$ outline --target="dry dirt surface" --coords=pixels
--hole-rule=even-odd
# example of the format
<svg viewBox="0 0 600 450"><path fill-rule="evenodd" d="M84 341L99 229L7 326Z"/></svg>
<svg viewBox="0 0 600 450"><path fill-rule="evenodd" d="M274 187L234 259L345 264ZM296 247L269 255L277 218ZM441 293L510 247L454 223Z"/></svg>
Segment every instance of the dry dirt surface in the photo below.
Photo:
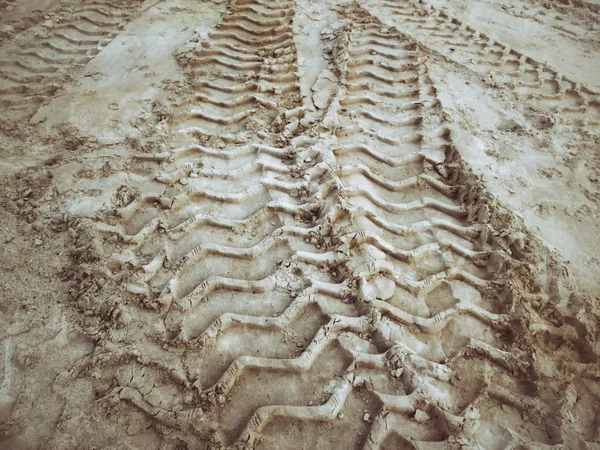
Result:
<svg viewBox="0 0 600 450"><path fill-rule="evenodd" d="M41 0L0 0L0 449L421 449L600 449L600 0Z"/></svg>

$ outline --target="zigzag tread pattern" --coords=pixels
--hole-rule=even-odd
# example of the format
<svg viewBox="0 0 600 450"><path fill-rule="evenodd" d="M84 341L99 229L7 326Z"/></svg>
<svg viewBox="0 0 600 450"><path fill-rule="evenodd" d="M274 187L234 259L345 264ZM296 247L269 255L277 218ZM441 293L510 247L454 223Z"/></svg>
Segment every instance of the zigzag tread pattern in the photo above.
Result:
<svg viewBox="0 0 600 450"><path fill-rule="evenodd" d="M491 82L512 85L516 93L536 107L559 115L567 121L596 129L600 124L600 97L598 93L556 71L544 64L459 20L446 12L420 0L403 0L399 1L386 1L376 6L385 15L384 22L392 26L399 26L418 40L420 45L424 45L440 52L445 56L489 77Z"/></svg>
<svg viewBox="0 0 600 450"><path fill-rule="evenodd" d="M525 443L542 448L571 443L578 432L589 443L598 438L590 428L573 431L571 418L581 412L574 406L584 390L576 383L550 387L531 353L534 336L575 346L579 336L574 327L540 319L534 310L544 299L519 289L516 256L526 251L524 242L506 237L511 221L459 157L427 67L427 55L410 36L386 26L357 4L343 10L346 22L327 37L335 50L331 70L338 75L340 89L330 108L336 125L320 135L309 137L290 132L283 143L235 143L236 134L245 132L242 116L258 104L286 104L286 89L253 90L252 76L263 80L264 63L252 48L285 49L285 73L295 73L298 59L290 35L296 5L290 1L245 0L233 3L204 46L192 52L208 64L246 72L240 85L238 77L189 77L189 83L207 89L193 96L194 112L173 123L173 146L133 157L156 173L147 182L152 188L116 208L97 227L99 234L118 236L120 249L107 262L125 301L121 308L145 311L135 325L145 329L145 348L120 343L97 348L90 361L82 362L77 375L100 366L115 379L102 401L115 408L131 407L172 430L189 446L209 445L213 448L296 448L277 431L283 427L326 427L334 431L342 448L451 448L456 444L503 447ZM220 148L188 141L190 121L198 119L225 143ZM564 369L587 379L596 376L592 360L570 355ZM278 113L280 117L297 118L295 101Z"/></svg>
<svg viewBox="0 0 600 450"><path fill-rule="evenodd" d="M293 111L300 106L300 100L295 46L291 26L295 12L292 2L281 2L276 6L261 2L234 2L208 36L186 55L184 65L193 94L187 99L179 103L175 116L175 121L183 133L193 133L197 135L214 136L229 144L238 139L243 131L253 133L257 131L282 133L286 138L293 135L302 116L301 110Z"/></svg>
<svg viewBox="0 0 600 450"><path fill-rule="evenodd" d="M99 2L90 0L81 2L72 11L62 12L50 19L29 29L15 37L9 45L4 46L0 55L0 106L8 111L18 112L22 116L27 117L34 113L37 107L57 91L74 68L84 66L106 46L135 15L142 1L125 2Z"/></svg>

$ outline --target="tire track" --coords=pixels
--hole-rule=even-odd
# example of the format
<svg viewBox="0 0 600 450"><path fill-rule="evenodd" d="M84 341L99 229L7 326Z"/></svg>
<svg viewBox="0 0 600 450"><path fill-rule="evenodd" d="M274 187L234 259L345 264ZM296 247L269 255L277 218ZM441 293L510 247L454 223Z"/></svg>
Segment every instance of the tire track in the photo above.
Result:
<svg viewBox="0 0 600 450"><path fill-rule="evenodd" d="M239 137L235 134L243 130L258 131L275 130L289 136L298 128L302 113L293 109L300 105L300 94L296 69L296 50L293 39L291 22L294 16L293 2L258 2L234 3L209 35L209 40L200 43L186 58L185 63L190 84L195 91L191 98L181 104L176 117L177 122L184 132L208 136L216 136L230 145Z"/></svg>
<svg viewBox="0 0 600 450"><path fill-rule="evenodd" d="M103 368L104 403L119 409L131 404L190 446L209 445L218 448L254 448L283 425L317 423L339 432L352 423L355 444L370 449L401 445L450 447L457 442L489 446L492 435L497 447L525 442L540 446L572 441L567 412L579 395L573 384L557 388L540 371L536 358L547 362L541 343L535 358L531 352L539 340L577 343L576 318L552 323L537 312L549 307L542 299L528 293L519 256L528 252L524 243L510 237L513 218L499 208L461 160L452 142L452 134L428 73L426 53L407 35L388 28L357 5L343 9L348 23L331 34L332 72L338 75L340 88L327 113L331 131L309 136L281 129L283 140L266 134L262 142L244 142L247 122L228 121L258 104L253 94L238 95L250 84L231 83L231 78L190 77L190 82L207 87L190 101L216 118L215 106L226 110L202 132L223 145L200 145L189 115L175 121L164 147L133 158L153 175L131 199L116 192L114 213L95 226L102 235L117 235L120 243L107 262L117 294L113 299L132 337L104 341L76 375ZM268 33L283 24L273 21L293 16L293 3L254 1L234 4L212 34L206 57L218 66L236 51L236 71L261 74L252 51L239 51L252 34L288 42L287 31ZM277 104L277 110L264 109L258 115L268 121L295 117L296 101L281 113L287 94L283 89L260 98ZM569 353L564 363L573 373L594 375L593 360ZM286 63L294 74L298 61L291 52ZM285 436L269 440L280 448L285 448Z"/></svg>
<svg viewBox="0 0 600 450"><path fill-rule="evenodd" d="M346 260L347 267L356 276L360 290L354 304L365 302L358 309L378 318L371 326L377 329L378 347L385 354L364 356L374 367L382 368L391 363L391 375L400 377L405 394L384 391L372 383L367 388L381 400L382 408L373 425L365 448L381 448L392 432L409 441L443 441L448 445L457 438L478 440L483 430L504 427L514 433L509 421L482 412L496 404L508 404L526 416L528 408L537 409L551 424L545 434L524 425L518 439L548 445L563 442L569 432L565 413L553 414L551 404L540 399L553 387L537 385L538 393L532 395L530 384L534 363L531 359L518 357L523 351L514 346L509 330L520 320L512 314L516 292L505 291L507 284L499 279L509 261L499 250L494 230L498 223L479 186L464 184L467 173L451 169L457 155L453 149L451 133L444 130L444 116L427 73L426 56L405 36L384 26L357 6L351 26L335 38L348 45L348 54L339 56L346 71L345 83L346 93L340 100L340 128L344 131L341 139L360 141L351 151L371 158L350 168L335 153L349 154L349 147L330 147L334 157L328 157L340 178L339 192L346 200L352 216L352 207L368 211L369 224L353 217L345 228L354 233L349 247L355 249ZM411 241L406 236L422 228L424 220L429 228L436 223L453 224L431 235L411 250L397 251ZM399 169L408 170L407 162L424 161L418 176L428 176L425 183L392 183L392 177L405 176ZM432 357L431 349L412 347L413 342L427 342L426 335L435 335L441 344L444 356L441 360ZM480 372L461 387L452 381L454 374L476 374L480 363L497 375L488 377ZM383 92L400 84L403 89L400 104L397 95L375 101L367 95L373 92ZM395 197L406 201L410 187L421 200L408 207L392 207ZM401 73L402 84L382 76L381 69L391 72L394 61L402 61L402 71L395 65L392 71ZM433 251L453 254L436 268L427 260ZM408 135L413 146L391 147L387 139L380 139L383 133L404 143ZM406 111L414 111L414 116L403 122L409 126L399 132L398 119ZM401 232L402 239L386 234L385 219ZM370 123L374 117L384 117L396 111L396 120L376 120L376 126ZM423 209L426 215L414 217L405 212ZM565 394L561 403L572 404L572 394ZM368 77L369 83L356 83L358 77ZM364 54L377 55L377 58L361 59ZM438 197L425 200L432 190ZM431 220L431 212L444 214ZM413 422L428 424L419 429ZM357 370L357 377L369 379ZM407 293L398 297L398 288ZM388 219L384 214L388 211L394 214ZM356 130L350 138L347 129ZM363 25L356 23L366 15ZM352 204L357 196L362 203ZM425 303L419 312L419 301ZM395 170L386 172L391 164Z"/></svg>
<svg viewBox="0 0 600 450"><path fill-rule="evenodd" d="M450 133L444 126L439 105L425 66L426 55L403 35L389 30L371 17L358 24L365 12L357 9L352 28L343 29L336 38L349 44L343 80L346 93L340 99L338 142L330 149L331 166L338 167L340 202L349 219L341 228L348 230L344 262L358 285L355 301L363 313L375 318L371 330L373 342L377 342L377 354L353 354L371 370L384 370L396 383L393 389L371 381L367 389L380 400L381 408L375 416L365 448L381 448L394 429L409 441L444 441L471 436L479 425L477 404L478 392L458 392L451 387L453 372L449 365L427 356L431 349L424 352L411 348L411 344L433 334L452 345L444 346L445 360L461 360L461 355L480 348L483 359L490 359L510 371L527 364L511 360L496 339L485 339L486 329L501 333L510 320L503 312L506 306L491 303L489 294L495 291L490 264L494 257L481 233L488 226L484 204L467 206L456 201L456 188L446 181L445 163L452 149ZM373 380L369 373L357 368L356 377ZM414 426L418 415L427 426ZM383 76L384 71L397 77Z"/></svg>
<svg viewBox="0 0 600 450"><path fill-rule="evenodd" d="M514 86L515 92L537 107L547 111L554 112L572 122L594 128L600 124L600 97L596 93L543 64L460 21L447 13L418 1L408 0L395 2L384 2L380 5L382 13L391 18L385 22L400 26L418 40L420 44L441 52L445 56L489 77L491 84L499 83Z"/></svg>
<svg viewBox="0 0 600 450"><path fill-rule="evenodd" d="M313 250L318 228L308 225L330 191L321 186L322 166L310 167L312 151L307 148L275 147L258 143L217 148L190 143L167 152L137 155L137 160L164 163L155 180L166 186L160 195L141 195L117 212L114 224L100 225L102 232L115 235L145 256L127 259L127 252L115 255L108 266L119 267L126 261L137 269L125 289L140 304L160 311L168 330L163 343L175 353L185 347L193 358L182 357L186 370L176 378L189 389L183 396L196 406L179 411L166 409L174 394L152 397L163 373L173 373L168 364L129 368L121 363L132 360L113 354L110 358L124 375L136 370L136 376L123 375L119 386L106 395L109 399L126 400L166 424L196 427L196 432L224 445L251 440L268 418L303 409L306 390L316 391L341 374L350 361L336 346L328 332L342 333L348 327L362 326L351 321L342 327L324 313L333 309L324 289L325 300L308 293L303 278L292 274L296 267L289 258L300 248ZM288 28L292 10L290 2L272 3L252 2L233 6L212 34L208 52L196 48L194 55L220 65L233 54L244 68L257 73L259 83L266 63L255 61L255 45L246 35L272 34L273 26ZM211 124L221 142L231 143L227 137L244 128L230 121L257 104L257 95L269 95L266 100L285 107L289 90L298 91L297 82L286 82L282 89L271 89L243 97L216 96L215 92L244 91L252 81L239 84L204 81L208 78L190 77L191 82L213 92L195 94L192 101L199 106L194 118L216 117L215 106L229 109ZM288 32L270 38L285 51L285 72L296 67L295 47ZM280 115L287 121L280 131L287 140L295 130L287 127L302 116L295 109L263 113L271 121ZM198 133L190 132L190 118L173 123L175 141L187 136L198 137ZM256 378L271 377L269 392L256 388ZM290 344L269 346L259 344L277 338L277 334ZM220 356L220 363L209 366L194 361L214 358ZM333 310L356 316L344 303ZM265 18L270 21L265 31L255 26ZM231 344L247 335L248 346ZM243 25L233 24L228 17L237 14ZM340 380L339 396L348 391L345 382ZM226 82L234 81L237 75L221 76ZM236 404L223 407L226 397ZM202 424L193 422L202 411ZM330 394L332 403L338 394Z"/></svg>
<svg viewBox="0 0 600 450"><path fill-rule="evenodd" d="M5 47L0 59L0 105L12 116L22 118L32 116L39 105L58 90L70 77L75 68L84 66L106 46L135 15L139 8L141 1L115 3L90 1L83 2L68 13L42 23L15 37L13 45Z"/></svg>

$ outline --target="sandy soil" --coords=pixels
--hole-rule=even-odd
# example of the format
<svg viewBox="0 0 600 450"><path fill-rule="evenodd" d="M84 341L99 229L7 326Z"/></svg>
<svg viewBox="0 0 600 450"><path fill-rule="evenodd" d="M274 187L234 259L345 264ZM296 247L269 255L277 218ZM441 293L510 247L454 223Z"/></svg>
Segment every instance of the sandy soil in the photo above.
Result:
<svg viewBox="0 0 600 450"><path fill-rule="evenodd" d="M600 189L600 3L596 0L367 0L363 2L263 0L200 1L192 0L0 0L0 449L309 449L600 448Z"/></svg>

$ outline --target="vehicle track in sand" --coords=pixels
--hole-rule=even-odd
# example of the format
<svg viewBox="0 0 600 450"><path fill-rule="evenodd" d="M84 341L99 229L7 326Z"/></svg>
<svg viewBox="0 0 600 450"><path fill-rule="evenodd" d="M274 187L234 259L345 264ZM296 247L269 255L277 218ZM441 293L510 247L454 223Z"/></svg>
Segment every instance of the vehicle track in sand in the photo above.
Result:
<svg viewBox="0 0 600 450"><path fill-rule="evenodd" d="M92 0L79 3L67 13L60 13L16 36L0 49L0 105L3 109L2 115L6 120L17 121L31 117L42 103L70 80L74 71L84 66L102 50L138 12L142 1L126 2L106 2Z"/></svg>
<svg viewBox="0 0 600 450"><path fill-rule="evenodd" d="M431 59L441 54L487 77L502 90L514 85L522 99L581 127L597 128L600 105L597 94L436 9L412 1L326 4L322 22L335 17L321 32L322 55L313 55L297 41L315 35L298 24L302 0L233 0L211 30L200 29L175 56L185 76L179 81L165 80L172 104L150 106L157 111L140 133L105 154L133 155L113 166L107 163L97 177L119 186L102 206L78 217L79 229L68 223L75 267L60 274L72 279L70 308L84 316L80 324L95 349L52 383L58 394L86 380L91 400L129 445L126 436L156 436L156 448L315 449L594 448L599 441L597 311L573 293L564 265L488 192L457 150L458 138L430 73ZM141 4L93 1L80 4L62 19L27 31L40 36L23 46L29 34L17 37L0 56L0 104L12 121L28 117L62 86L70 72L92 59L136 14ZM13 356L18 343L4 341L2 396L7 397L13 383ZM56 422L57 436L89 411L70 399ZM108 198L107 189L88 189L83 203ZM78 436L65 439L62 448L75 447ZM74 178L96 175L80 166ZM68 207L90 210L72 200Z"/></svg>
<svg viewBox="0 0 600 450"><path fill-rule="evenodd" d="M218 136L221 141L229 144L239 137L239 132L245 130L257 131L271 124L279 115L282 109L299 102L298 76L295 65L296 54L291 25L294 13L291 1L274 4L258 3L240 3L232 6L210 34L208 41L199 44L186 59L186 68L190 85L195 91L192 97L179 105L175 119L183 132ZM284 122L286 117L279 117Z"/></svg>
<svg viewBox="0 0 600 450"><path fill-rule="evenodd" d="M496 448L525 443L541 447L599 438L586 417L587 401L574 402L588 393L585 386L547 376L547 370L596 377L592 358L576 348L583 325L573 317L550 320L541 312L550 307L544 294L529 289L531 273L519 271L534 243L526 240L510 214L500 208L460 158L453 144L451 130L428 73L427 54L413 38L387 26L358 6L348 4L341 13L348 23L328 33L334 71L340 88L325 114L335 126L310 134L298 94L297 55L291 32L296 5L292 2L234 1L206 40L182 58L193 94L177 102L163 147L134 157L147 184L119 189L114 198L115 211L95 226L103 236L117 235L121 243L107 264L119 284L119 308L129 321L127 336L102 345L77 371L80 376L93 368L114 383L101 397L118 412L132 404L189 445L216 448L299 448L327 428L331 438L311 446L329 449L333 440L343 448L447 448L459 442ZM561 369L552 364L550 342L563 342ZM569 418L577 416L580 428L574 429Z"/></svg>
<svg viewBox="0 0 600 450"><path fill-rule="evenodd" d="M387 25L396 26L413 36L420 44L439 52L445 56L489 77L492 83L514 87L515 92L532 106L555 114L563 120L588 127L592 130L597 130L600 123L600 96L595 92L549 67L481 32L441 10L417 0L402 0L368 4L367 8L371 10L376 7L377 13Z"/></svg>

